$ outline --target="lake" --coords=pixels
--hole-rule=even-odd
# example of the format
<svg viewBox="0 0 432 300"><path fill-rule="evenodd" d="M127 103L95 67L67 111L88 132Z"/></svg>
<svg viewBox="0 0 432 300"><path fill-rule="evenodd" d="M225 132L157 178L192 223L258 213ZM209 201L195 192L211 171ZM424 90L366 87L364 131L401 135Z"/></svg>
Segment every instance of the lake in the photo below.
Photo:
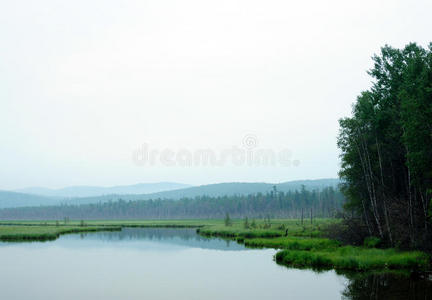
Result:
<svg viewBox="0 0 432 300"><path fill-rule="evenodd" d="M276 251L271 249L249 249L235 242L215 238L209 239L197 235L195 229L146 228L125 228L118 232L103 232L63 235L57 240L48 242L0 243L0 293L2 299L26 300L53 299L71 300L84 299L155 299L199 300L244 299L384 299L432 299L432 286L430 281L398 275L338 275L333 270L319 273L309 270L299 270L277 265L272 259Z"/></svg>

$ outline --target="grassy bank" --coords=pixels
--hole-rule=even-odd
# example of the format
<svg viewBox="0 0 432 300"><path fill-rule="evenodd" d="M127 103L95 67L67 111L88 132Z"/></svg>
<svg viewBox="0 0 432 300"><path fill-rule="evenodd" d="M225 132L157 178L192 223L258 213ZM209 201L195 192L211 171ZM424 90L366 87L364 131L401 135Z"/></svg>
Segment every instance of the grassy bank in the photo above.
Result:
<svg viewBox="0 0 432 300"><path fill-rule="evenodd" d="M326 219L316 219L313 224L302 224L297 220L277 220L269 227L262 223L257 223L257 228L245 228L243 223L239 221L235 222L230 226L219 225L215 226L206 226L198 230L200 234L207 236L216 236L233 239L249 247L270 248L280 249L275 258L278 264L299 268L330 269L349 271L405 270L410 271L420 271L430 268L430 257L424 253L417 251L400 251L396 249L380 249L363 247L343 246L337 241L329 239L323 237L325 227L335 221Z"/></svg>
<svg viewBox="0 0 432 300"><path fill-rule="evenodd" d="M32 220L20 221L0 221L0 240L6 241L21 240L51 240L57 238L60 234L107 230L118 230L123 227L156 227L179 228L197 228L200 234L206 236L215 236L236 239L266 238L271 242L270 238L282 237L288 233L291 236L320 236L320 226L335 221L327 219L317 219L314 225L306 222L302 225L300 220L290 220L276 219L271 221L270 227L262 220L256 220L254 228L244 229L243 220L232 220L232 226L225 226L223 220L212 219L210 220L201 220L193 219L191 220L90 220L82 221L78 220L58 221L53 220L45 221Z"/></svg>
<svg viewBox="0 0 432 300"><path fill-rule="evenodd" d="M198 228L204 226L210 226L219 225L223 224L223 220L205 220L193 219L189 220L185 219L183 220L87 220L83 221L86 226L109 226L132 227L168 227L173 228L177 227L182 228ZM34 220L14 221L0 220L0 226L5 225L13 225L20 226L24 225L29 226L52 226L58 224L62 226L80 226L82 221L80 220L72 220L68 221L58 220L60 221L52 220L44 220Z"/></svg>
<svg viewBox="0 0 432 300"><path fill-rule="evenodd" d="M286 236L306 237L310 238L315 237L321 237L323 233L322 229L328 225L338 221L331 219L314 219L313 224L306 220L302 224L301 220L293 219L275 219L271 221L270 225L261 220L249 221L248 227L246 228L243 220L233 220L231 226L225 226L223 223L211 225L212 226L207 225L200 229L199 233L206 236L217 236L237 239L268 238L274 238ZM253 221L255 224L251 225Z"/></svg>
<svg viewBox="0 0 432 300"><path fill-rule="evenodd" d="M246 239L242 241L247 247L266 248L286 249L293 250L307 250L332 249L339 247L339 243L337 241L331 240L324 238L313 238L295 237L281 237L269 239L267 238L262 238Z"/></svg>
<svg viewBox="0 0 432 300"><path fill-rule="evenodd" d="M43 225L4 225L0 227L0 241L41 241L54 240L58 238L61 234L74 233L86 232L105 231L112 231L121 230L121 227L107 226L65 226Z"/></svg>
<svg viewBox="0 0 432 300"><path fill-rule="evenodd" d="M366 271L373 270L383 270L387 269L392 270L396 269L423 270L429 265L429 259L427 255L421 252L414 251L408 252L403 252L392 249L372 249L348 246L343 246L345 247L314 249L310 251L288 250L279 251L276 255L276 262L280 264L301 268L328 269Z"/></svg>
<svg viewBox="0 0 432 300"><path fill-rule="evenodd" d="M133 220L89 220L83 221L79 220L61 221L52 220L46 221L26 220L28 221L0 221L0 241L40 241L55 240L62 234L86 232L105 231L110 231L121 230L122 227L128 227L159 228L163 227L170 228L199 228L203 226L216 226L222 224L223 220Z"/></svg>

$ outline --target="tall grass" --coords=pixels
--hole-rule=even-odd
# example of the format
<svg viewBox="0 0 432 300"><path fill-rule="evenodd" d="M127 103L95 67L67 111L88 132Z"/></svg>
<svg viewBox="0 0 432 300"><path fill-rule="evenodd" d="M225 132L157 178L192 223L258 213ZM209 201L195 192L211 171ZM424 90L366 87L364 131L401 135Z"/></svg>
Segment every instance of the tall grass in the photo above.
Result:
<svg viewBox="0 0 432 300"><path fill-rule="evenodd" d="M332 240L324 238L314 238L292 237L277 237L279 238L267 239L263 238L253 239L248 239L243 241L245 245L249 247L272 248L280 249L301 250L308 250L327 249L339 247L339 242Z"/></svg>
<svg viewBox="0 0 432 300"><path fill-rule="evenodd" d="M310 267L317 269L331 269L350 270L365 271L369 270L396 269L423 270L429 265L429 259L427 255L419 251L403 252L392 249L370 249L358 247L345 246L333 249L325 249L314 251L282 250L276 254L276 261L280 264L303 268Z"/></svg>

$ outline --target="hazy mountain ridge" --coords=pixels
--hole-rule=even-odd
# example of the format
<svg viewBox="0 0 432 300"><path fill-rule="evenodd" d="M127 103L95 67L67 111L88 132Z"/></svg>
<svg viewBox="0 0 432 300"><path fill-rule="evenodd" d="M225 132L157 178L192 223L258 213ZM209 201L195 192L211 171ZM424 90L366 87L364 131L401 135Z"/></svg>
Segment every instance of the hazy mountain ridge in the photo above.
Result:
<svg viewBox="0 0 432 300"><path fill-rule="evenodd" d="M226 213L235 218L241 218L245 216L253 218L262 218L267 215L273 218L299 218L306 212L313 211L315 217L327 218L335 216L342 209L345 199L340 190L325 186L319 193L315 190L298 190L275 194L271 192L242 195L234 195L218 197L204 196L193 198L185 198L177 200L162 199L127 201L111 201L88 204L9 208L0 210L0 219L5 220L62 220L66 217L75 220L93 220L162 219L224 218Z"/></svg>
<svg viewBox="0 0 432 300"><path fill-rule="evenodd" d="M317 180L302 180L285 182L276 184L272 183L255 183L235 182L223 183L204 185L182 189L150 194L146 195L141 195L143 200L146 199L171 199L192 198L205 195L213 197L231 195L241 195L270 192L275 185L279 191L300 190L303 184L308 189L324 188L322 187L332 186L336 187L339 183L339 179L319 179Z"/></svg>
<svg viewBox="0 0 432 300"><path fill-rule="evenodd" d="M0 191L0 208L18 207L48 205L73 204L82 204L101 203L111 201L116 201L120 199L128 201L156 199L165 199L178 200L184 198L194 198L200 196L208 196L212 197L238 195L243 195L270 192L275 185L279 191L286 191L300 190L303 184L308 190L319 189L330 186L336 187L340 183L339 179L318 179L316 180L304 180L290 181L276 184L270 183L251 183L237 182L223 183L195 186L153 193L143 194L109 194L93 197L78 197L74 198L41 196L14 192L6 191Z"/></svg>
<svg viewBox="0 0 432 300"><path fill-rule="evenodd" d="M22 193L7 191L0 190L0 208L15 207L37 206L44 205L57 205L64 199L55 197L49 197L34 195Z"/></svg>
<svg viewBox="0 0 432 300"><path fill-rule="evenodd" d="M191 185L172 182L160 182L156 183L142 183L131 185L125 185L109 187L91 186L73 186L57 189L52 189L40 187L33 187L16 190L14 192L30 194L42 196L55 197L70 198L93 197L106 195L137 194L143 194L154 193L183 188L191 187Z"/></svg>

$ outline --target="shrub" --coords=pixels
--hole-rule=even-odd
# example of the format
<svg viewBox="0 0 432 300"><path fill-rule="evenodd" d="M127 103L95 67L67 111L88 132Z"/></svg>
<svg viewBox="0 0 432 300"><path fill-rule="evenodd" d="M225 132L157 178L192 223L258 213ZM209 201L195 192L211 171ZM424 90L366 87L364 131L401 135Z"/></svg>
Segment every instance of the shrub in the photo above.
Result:
<svg viewBox="0 0 432 300"><path fill-rule="evenodd" d="M381 240L379 238L372 236L364 239L364 246L368 248L376 248L381 242Z"/></svg>

